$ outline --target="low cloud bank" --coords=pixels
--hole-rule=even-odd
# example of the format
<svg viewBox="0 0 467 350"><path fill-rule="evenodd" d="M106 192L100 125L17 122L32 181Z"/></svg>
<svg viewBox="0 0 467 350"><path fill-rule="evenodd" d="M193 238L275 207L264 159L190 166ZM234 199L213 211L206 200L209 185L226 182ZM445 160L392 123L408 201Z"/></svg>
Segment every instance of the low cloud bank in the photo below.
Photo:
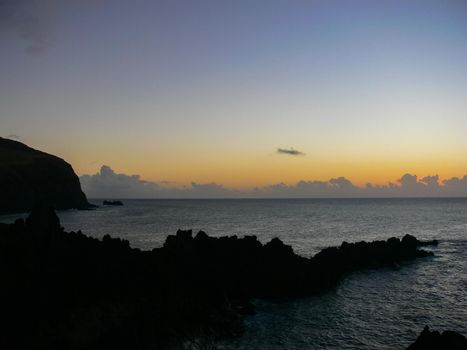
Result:
<svg viewBox="0 0 467 350"><path fill-rule="evenodd" d="M80 179L83 190L89 198L344 198L359 197L364 198L387 197L467 197L467 175L461 178L455 177L441 181L437 175L418 178L417 175L405 174L396 182L383 185L368 184L364 187L358 187L344 177L333 178L327 181L300 181L294 185L287 185L283 183L260 187L244 191L229 189L217 183L202 184L193 182L188 186L178 187L169 187L165 181L159 183L142 180L139 175L118 174L109 167L104 165L99 172L93 175L82 175Z"/></svg>
<svg viewBox="0 0 467 350"><path fill-rule="evenodd" d="M93 175L84 175L80 177L80 180L83 190L89 198L210 198L239 197L239 192L227 189L220 185L215 183L199 184L193 181L190 186L176 187L167 187L173 183L165 181L159 183L142 180L139 175L130 175L117 173L108 166L104 165L99 172Z"/></svg>
<svg viewBox="0 0 467 350"><path fill-rule="evenodd" d="M455 177L440 182L438 175L425 177L420 179L416 175L406 174L394 183L390 182L385 185L375 185L370 183L363 187L359 187L355 185L349 180L343 177L333 178L328 181L300 181L294 185L278 184L255 189L258 196L273 197L303 197L337 198L341 197L345 198L358 197L366 198L389 197L463 197L467 196L467 175L460 179Z"/></svg>
<svg viewBox="0 0 467 350"><path fill-rule="evenodd" d="M83 190L88 197L101 198L107 197L124 198L150 198L156 196L160 188L157 183L142 180L139 175L116 174L109 166L103 165L98 173L91 175L84 175L80 177L80 180Z"/></svg>

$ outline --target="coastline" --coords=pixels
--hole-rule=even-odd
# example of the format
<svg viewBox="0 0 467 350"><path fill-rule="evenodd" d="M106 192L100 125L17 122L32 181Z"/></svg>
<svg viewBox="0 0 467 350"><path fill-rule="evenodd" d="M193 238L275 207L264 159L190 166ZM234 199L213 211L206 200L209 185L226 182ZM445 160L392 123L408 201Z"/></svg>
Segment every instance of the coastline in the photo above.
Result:
<svg viewBox="0 0 467 350"><path fill-rule="evenodd" d="M297 256L292 249L276 238L263 245L253 236L238 238L236 236L213 238L200 231L194 238L191 231L180 231L174 236L168 236L164 247L147 251L131 248L127 241L106 236L102 241L84 236L81 232L64 232L54 212L48 208L32 213L25 222L20 220L11 225L1 224L2 240L10 255L10 264L19 259L18 255L29 253L21 259L26 270L15 271L26 274L22 278L16 273L14 279L9 270L12 282L22 283L41 278L44 291L57 293L56 289L65 291L60 298L70 310L87 310L89 302L108 317L150 319L150 324L159 330L147 329L146 337L152 341L155 333L169 344L185 339L205 339L207 344L241 334L243 327L243 317L254 312L251 298L291 298L313 295L334 288L347 273L361 269L394 266L402 261L432 255L417 248L420 242L408 235L401 240L395 238L371 243L344 243L338 248L327 248L309 259ZM80 299L76 306L68 300L69 286L78 282ZM50 268L49 261L43 261L43 253L64 269L60 274ZM143 304L159 311L156 316L152 313L147 314L135 300L142 300ZM28 276L30 265L40 266L39 272L44 276ZM136 325L131 325L122 330L108 330L114 336L130 329ZM53 304L52 310L57 308L56 301L50 298L42 301ZM121 305L122 297L127 306L122 310L115 305ZM81 322L83 327L88 316L84 311ZM105 328L110 326L104 318L99 321ZM13 283L10 297L22 299L13 293ZM175 309L181 317L173 319ZM73 276L68 276L69 268L74 272ZM97 287L91 285L102 278Z"/></svg>

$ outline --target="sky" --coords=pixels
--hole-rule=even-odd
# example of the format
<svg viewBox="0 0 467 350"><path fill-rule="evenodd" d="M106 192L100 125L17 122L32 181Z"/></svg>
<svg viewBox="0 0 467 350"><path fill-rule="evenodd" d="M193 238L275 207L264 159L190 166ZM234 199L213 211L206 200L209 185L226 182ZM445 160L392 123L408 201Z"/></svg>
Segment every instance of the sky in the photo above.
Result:
<svg viewBox="0 0 467 350"><path fill-rule="evenodd" d="M0 0L0 136L15 138L31 146L59 156L68 161L87 184L107 169L126 178L138 173L137 181L176 191L221 187L232 193L264 194L267 189L293 188L286 193L316 193L299 186L315 182L332 184L331 179L344 179L368 193L367 183L377 186L403 186L403 175L417 176L416 184L429 176L438 176L437 184L455 177L462 180L467 171L467 3L463 0L434 1L430 0L244 0L229 1L157 0Z"/></svg>

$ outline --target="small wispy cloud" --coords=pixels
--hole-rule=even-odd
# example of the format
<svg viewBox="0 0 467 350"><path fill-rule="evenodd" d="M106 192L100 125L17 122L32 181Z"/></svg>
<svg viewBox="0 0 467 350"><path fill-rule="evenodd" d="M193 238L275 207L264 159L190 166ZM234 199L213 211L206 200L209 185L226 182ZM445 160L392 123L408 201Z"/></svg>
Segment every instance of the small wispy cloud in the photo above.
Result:
<svg viewBox="0 0 467 350"><path fill-rule="evenodd" d="M0 0L0 34L12 35L11 33L21 40L25 53L32 56L38 56L44 54L52 45L53 39L51 35L57 21L57 17L60 15L60 11L64 6L64 1L13 0L12 0ZM77 3L79 0L72 0ZM69 4L71 0L66 0Z"/></svg>
<svg viewBox="0 0 467 350"><path fill-rule="evenodd" d="M5 137L5 138L9 139L18 140L21 138L17 135L15 134L10 134Z"/></svg>
<svg viewBox="0 0 467 350"><path fill-rule="evenodd" d="M294 149L292 148L288 149L282 148L278 148L277 151L278 154L282 154L294 156L303 156L306 154L302 152Z"/></svg>
<svg viewBox="0 0 467 350"><path fill-rule="evenodd" d="M34 44L35 45L30 45L25 48L25 52L30 55L32 56L39 55L43 54L47 49L47 47L46 45L42 45Z"/></svg>

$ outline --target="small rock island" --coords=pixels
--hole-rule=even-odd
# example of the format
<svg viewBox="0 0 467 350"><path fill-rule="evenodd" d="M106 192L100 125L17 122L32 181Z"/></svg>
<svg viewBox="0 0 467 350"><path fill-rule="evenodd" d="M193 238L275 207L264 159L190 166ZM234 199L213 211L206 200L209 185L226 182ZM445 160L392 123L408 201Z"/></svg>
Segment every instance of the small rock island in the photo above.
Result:
<svg viewBox="0 0 467 350"><path fill-rule="evenodd" d="M123 206L123 202L119 200L104 200L102 203L103 206Z"/></svg>

